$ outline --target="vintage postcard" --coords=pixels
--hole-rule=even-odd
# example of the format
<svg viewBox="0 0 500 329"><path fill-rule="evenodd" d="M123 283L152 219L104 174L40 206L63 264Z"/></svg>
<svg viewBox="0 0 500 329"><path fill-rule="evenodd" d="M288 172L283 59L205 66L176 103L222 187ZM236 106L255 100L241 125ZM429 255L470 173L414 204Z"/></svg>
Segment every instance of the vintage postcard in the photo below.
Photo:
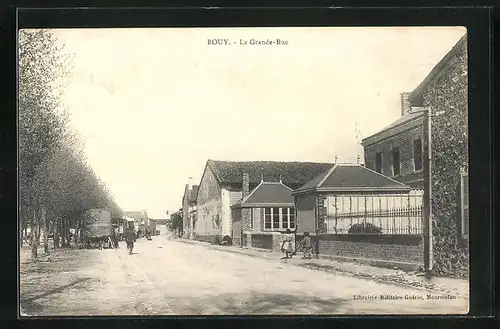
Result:
<svg viewBox="0 0 500 329"><path fill-rule="evenodd" d="M372 315L468 314L469 306L469 258L468 101L467 30L462 27L285 27L277 28L29 29L19 31L19 180L20 316L176 315Z"/></svg>

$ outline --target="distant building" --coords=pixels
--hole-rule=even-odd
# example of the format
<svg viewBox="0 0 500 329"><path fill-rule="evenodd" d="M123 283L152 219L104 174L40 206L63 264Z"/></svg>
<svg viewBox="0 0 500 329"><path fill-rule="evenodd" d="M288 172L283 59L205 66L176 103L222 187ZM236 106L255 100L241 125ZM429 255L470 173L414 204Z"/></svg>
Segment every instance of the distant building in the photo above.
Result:
<svg viewBox="0 0 500 329"><path fill-rule="evenodd" d="M249 190L254 188L262 182L279 182L280 178L284 184L292 189L297 188L314 177L329 169L333 165L326 163L257 161L239 162L208 160L199 186L197 198L197 210L196 221L194 225L195 238L204 241L214 241L223 237L232 235L232 222L230 206L242 199L243 181L243 173L248 174L249 184Z"/></svg>
<svg viewBox="0 0 500 329"><path fill-rule="evenodd" d="M126 216L134 219L134 225L136 230L140 230L145 233L145 229L149 227L150 225L149 219L146 210L141 210L143 211L126 211L125 214Z"/></svg>
<svg viewBox="0 0 500 329"><path fill-rule="evenodd" d="M192 239L193 235L196 215L196 205L198 190L198 185L186 184L184 193L182 201L183 216L183 235L185 238Z"/></svg>
<svg viewBox="0 0 500 329"><path fill-rule="evenodd" d="M167 235L168 231L168 227L167 227L169 219L154 219L156 222L156 230L155 235L163 235L161 236Z"/></svg>

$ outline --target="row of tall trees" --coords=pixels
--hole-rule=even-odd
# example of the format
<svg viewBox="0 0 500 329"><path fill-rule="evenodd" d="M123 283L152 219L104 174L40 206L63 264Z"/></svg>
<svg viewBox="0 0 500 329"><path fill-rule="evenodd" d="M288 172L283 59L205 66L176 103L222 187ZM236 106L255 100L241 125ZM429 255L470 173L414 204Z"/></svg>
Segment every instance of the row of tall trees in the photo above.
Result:
<svg viewBox="0 0 500 329"><path fill-rule="evenodd" d="M29 228L32 242L32 257L36 259L41 234L43 238L44 253L49 253L48 236L54 234L54 249L69 245L70 229L88 225L79 221L79 215L89 208L103 208L111 211L113 216L121 216L122 212L114 200L110 192L86 162L82 140L70 128L68 112L63 108L61 98L65 88L68 74L71 69L71 58L64 52L52 30L21 30L19 34L19 173L20 234L21 244Z"/></svg>

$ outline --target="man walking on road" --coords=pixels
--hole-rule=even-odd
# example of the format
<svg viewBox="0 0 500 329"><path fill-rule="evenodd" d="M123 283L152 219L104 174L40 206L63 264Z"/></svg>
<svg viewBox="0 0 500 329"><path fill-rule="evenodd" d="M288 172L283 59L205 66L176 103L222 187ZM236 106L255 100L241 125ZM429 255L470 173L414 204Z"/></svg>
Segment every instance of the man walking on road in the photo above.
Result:
<svg viewBox="0 0 500 329"><path fill-rule="evenodd" d="M126 232L125 236L127 247L128 251L129 249L129 254L132 254L134 243L136 240L136 235L134 231L134 229L129 227Z"/></svg>

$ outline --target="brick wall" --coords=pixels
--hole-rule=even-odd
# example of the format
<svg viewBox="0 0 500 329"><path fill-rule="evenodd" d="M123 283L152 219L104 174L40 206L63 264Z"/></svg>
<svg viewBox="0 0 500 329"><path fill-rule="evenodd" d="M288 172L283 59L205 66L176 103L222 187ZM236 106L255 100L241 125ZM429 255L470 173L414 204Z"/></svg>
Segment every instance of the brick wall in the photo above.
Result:
<svg viewBox="0 0 500 329"><path fill-rule="evenodd" d="M319 252L320 254L377 260L402 262L409 263L423 264L423 243L421 235L351 235L347 234L343 235L325 235L321 234L319 238ZM298 236L297 238L299 249L302 236Z"/></svg>
<svg viewBox="0 0 500 329"><path fill-rule="evenodd" d="M413 141L420 138L423 145L423 119L418 119L401 132L391 137L382 140L373 144L367 145L364 148L365 166L370 169L376 170L375 161L376 153L382 152L382 174L404 183L408 183L411 187L418 188L423 188L423 174L422 170L416 171L414 169ZM391 150L395 147L398 147L400 152L400 175L394 176L392 168L392 154Z"/></svg>
<svg viewBox="0 0 500 329"><path fill-rule="evenodd" d="M432 198L433 229L434 239L434 269L438 274L462 277L468 277L468 242L461 238L460 193L455 192L459 190L460 182L460 168L468 165L468 133L467 60L467 45L465 41L459 48L435 83L431 84L423 90L423 105L432 108L433 113L442 113L432 118Z"/></svg>

